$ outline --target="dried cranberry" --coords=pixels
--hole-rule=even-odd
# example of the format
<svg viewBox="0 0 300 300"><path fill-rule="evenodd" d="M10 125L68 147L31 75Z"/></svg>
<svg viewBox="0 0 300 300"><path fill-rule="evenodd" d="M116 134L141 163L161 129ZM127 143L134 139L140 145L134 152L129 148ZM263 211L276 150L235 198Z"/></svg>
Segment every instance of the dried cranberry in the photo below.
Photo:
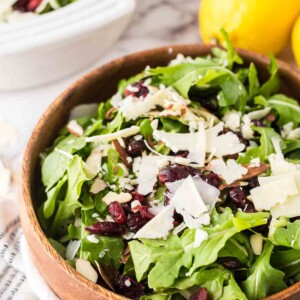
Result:
<svg viewBox="0 0 300 300"><path fill-rule="evenodd" d="M117 224L124 224L126 221L126 216L124 210L119 202L115 201L116 202L112 202L109 206L109 212L113 219Z"/></svg>
<svg viewBox="0 0 300 300"><path fill-rule="evenodd" d="M141 228L147 223L148 223L149 219L144 218L139 214L129 214L127 218L127 222L126 223L131 232L136 232Z"/></svg>
<svg viewBox="0 0 300 300"><path fill-rule="evenodd" d="M142 283L138 283L137 281L130 277L126 275L121 275L117 280L115 286L115 288L116 292L122 295L131 299L138 299L145 294L145 287Z"/></svg>
<svg viewBox="0 0 300 300"><path fill-rule="evenodd" d="M122 225L116 223L110 222L99 222L94 224L93 224L85 228L88 231L93 234L101 235L106 236L119 236L125 233L125 227Z"/></svg>
<svg viewBox="0 0 300 300"><path fill-rule="evenodd" d="M220 262L226 269L231 270L235 270L243 268L244 266L240 261L235 258L223 258L219 260Z"/></svg>
<svg viewBox="0 0 300 300"><path fill-rule="evenodd" d="M200 175L201 179L205 181L207 183L217 188L219 188L222 183L222 181L217 174L212 173L208 173L206 174L202 174Z"/></svg>
<svg viewBox="0 0 300 300"><path fill-rule="evenodd" d="M240 187L232 187L229 192L229 196L232 202L239 208L245 208L246 205L248 201L247 199L247 195L244 190Z"/></svg>
<svg viewBox="0 0 300 300"><path fill-rule="evenodd" d="M181 165L175 164L173 165L169 165L160 170L159 175L159 180L161 183L172 182L182 179L187 178L189 175L194 176L200 174L200 171L192 167Z"/></svg>
<svg viewBox="0 0 300 300"><path fill-rule="evenodd" d="M183 222L183 218L181 214L180 214L175 211L173 218L174 216L174 223L173 221L174 226L177 226Z"/></svg>
<svg viewBox="0 0 300 300"><path fill-rule="evenodd" d="M18 0L13 6L14 9L19 10L23 12L27 12L29 11L33 12L38 7L42 0Z"/></svg>
<svg viewBox="0 0 300 300"><path fill-rule="evenodd" d="M208 291L204 288L200 288L200 290L196 293L190 296L189 300L209 300L209 296Z"/></svg>
<svg viewBox="0 0 300 300"><path fill-rule="evenodd" d="M250 178L248 182L249 182L248 186L252 189L258 187L260 185L258 181L258 178L257 177L253 177L251 178Z"/></svg>
<svg viewBox="0 0 300 300"><path fill-rule="evenodd" d="M132 195L132 200L137 200L144 206L148 206L148 201L145 197L144 195L140 194L136 191L134 191L130 194Z"/></svg>
<svg viewBox="0 0 300 300"><path fill-rule="evenodd" d="M122 204L122 207L124 211L126 214L126 215L130 213L131 213L131 204L129 203L126 203Z"/></svg>
<svg viewBox="0 0 300 300"><path fill-rule="evenodd" d="M129 88L128 86L125 90L125 96L131 96L129 95L136 97L146 97L149 92L149 90L144 84L143 86L143 81L139 81L134 83L132 83Z"/></svg>
<svg viewBox="0 0 300 300"><path fill-rule="evenodd" d="M140 206L139 209L140 215L143 216L141 217L149 220L151 219L155 216L153 215L148 211L148 207L146 206Z"/></svg>
<svg viewBox="0 0 300 300"><path fill-rule="evenodd" d="M126 150L129 155L134 156L141 155L142 152L148 148L146 146L144 140L135 140L133 139L129 141L126 146Z"/></svg>

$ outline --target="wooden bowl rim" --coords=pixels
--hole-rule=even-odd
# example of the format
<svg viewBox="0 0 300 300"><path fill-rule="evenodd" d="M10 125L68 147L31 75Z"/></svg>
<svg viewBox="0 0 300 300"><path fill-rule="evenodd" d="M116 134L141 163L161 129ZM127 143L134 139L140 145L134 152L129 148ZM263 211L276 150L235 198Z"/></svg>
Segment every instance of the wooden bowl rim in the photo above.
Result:
<svg viewBox="0 0 300 300"><path fill-rule="evenodd" d="M128 299L88 280L79 273L64 260L54 249L49 242L40 225L36 215L31 197L30 187L34 172L31 172L29 166L31 160L30 155L39 136L40 129L43 125L45 119L49 118L54 111L68 99L69 95L79 87L97 75L105 72L106 70L127 60L133 60L139 57L149 57L168 52L172 49L179 53L185 54L189 49L194 49L200 53L209 52L214 45L198 44L174 44L176 45L165 46L137 52L119 58L106 63L83 76L72 84L53 101L42 115L32 132L24 154L22 168L22 185L21 189L22 195L21 200L25 208L25 213L29 218L33 232L40 240L47 254L52 257L61 268L66 269L68 273L72 276L74 280L79 281L88 289L101 295L102 292L108 293L115 299L123 300ZM269 57L242 49L236 49L243 59L245 58L256 63L260 63L265 66L269 64ZM300 291L300 282L299 282L281 291L266 298L267 300L283 299L288 296L291 296ZM287 63L277 59L280 72L284 73L300 82L300 73L298 69L292 66ZM50 249L55 251L50 251Z"/></svg>

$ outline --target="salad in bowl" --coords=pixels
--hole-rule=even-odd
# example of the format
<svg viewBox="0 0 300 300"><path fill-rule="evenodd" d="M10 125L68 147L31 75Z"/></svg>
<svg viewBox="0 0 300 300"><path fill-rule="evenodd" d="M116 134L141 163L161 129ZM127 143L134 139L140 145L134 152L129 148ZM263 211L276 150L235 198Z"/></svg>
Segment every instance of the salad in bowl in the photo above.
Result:
<svg viewBox="0 0 300 300"><path fill-rule="evenodd" d="M275 58L270 57L269 80L261 83L254 63L246 66L226 38L226 49L214 48L209 56L192 58L179 55L166 66L154 68L148 67L141 73L120 82L116 94L104 103L76 107L72 112L68 123L60 132L52 146L41 154L43 188L40 195L45 199L37 213L41 224L51 244L64 259L86 278L130 299L156 300L175 299L260 299L278 292L297 282L300 277L300 241L298 237L300 229L300 107L297 101L279 93L280 81Z"/></svg>
<svg viewBox="0 0 300 300"><path fill-rule="evenodd" d="M78 1L76 0L1 0L0 7L0 23L10 23L22 20L47 13L51 11L56 10L71 3Z"/></svg>

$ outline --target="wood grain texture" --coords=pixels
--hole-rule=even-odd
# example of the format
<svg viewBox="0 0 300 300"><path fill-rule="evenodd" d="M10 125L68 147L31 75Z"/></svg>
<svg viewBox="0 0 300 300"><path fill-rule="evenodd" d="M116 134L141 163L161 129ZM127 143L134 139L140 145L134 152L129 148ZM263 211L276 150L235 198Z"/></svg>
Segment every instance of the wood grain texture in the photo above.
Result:
<svg viewBox="0 0 300 300"><path fill-rule="evenodd" d="M79 104L105 101L116 92L117 84L120 79L127 78L141 71L148 65L152 67L165 65L179 53L193 57L209 54L211 47L207 45L200 45L183 45L160 48L141 52L118 59L103 66L83 77L69 88L55 100L43 115L34 130L28 144L24 157L22 173L22 196L20 210L22 224L26 238L32 251L34 260L42 275L56 294L62 299L87 299L120 300L125 298L110 291L85 279L63 260L60 256L50 245L39 223L35 212L42 200L38 197L38 191L41 186L41 178L39 154L48 146L52 144L60 128L66 123L71 109ZM283 62L279 62L280 74L282 82L282 92L299 100L300 96L300 73ZM252 60L258 69L261 81L268 77L267 67L269 58L242 50L238 50L247 66ZM272 300L287 299L300 299L300 282L279 293L266 299ZM169 48L174 50L170 53Z"/></svg>

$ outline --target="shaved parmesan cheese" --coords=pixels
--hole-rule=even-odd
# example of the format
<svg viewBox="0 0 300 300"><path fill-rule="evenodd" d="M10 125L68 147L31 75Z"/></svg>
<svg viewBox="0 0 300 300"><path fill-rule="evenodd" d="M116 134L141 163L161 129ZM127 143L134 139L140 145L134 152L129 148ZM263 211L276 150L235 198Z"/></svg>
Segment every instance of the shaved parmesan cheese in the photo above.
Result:
<svg viewBox="0 0 300 300"><path fill-rule="evenodd" d="M141 157L137 157L133 159L132 169L133 173L135 173L139 172L141 162L142 158Z"/></svg>
<svg viewBox="0 0 300 300"><path fill-rule="evenodd" d="M135 200L131 202L131 208L132 212L137 213L139 211L141 204L139 200Z"/></svg>
<svg viewBox="0 0 300 300"><path fill-rule="evenodd" d="M140 127L138 126L131 126L131 127L123 129L113 133L100 135L96 136L88 137L86 138L86 142L106 142L117 139L123 137L125 138L136 134L139 133L140 129Z"/></svg>
<svg viewBox="0 0 300 300"><path fill-rule="evenodd" d="M102 191L107 187L107 184L102 179L98 178L96 178L96 179L90 188L90 193L95 194L97 194Z"/></svg>
<svg viewBox="0 0 300 300"><path fill-rule="evenodd" d="M108 205L113 202L116 201L120 203L124 203L129 202L132 198L131 194L129 193L123 193L123 192L119 194L110 191L108 194L103 197L102 201Z"/></svg>
<svg viewBox="0 0 300 300"><path fill-rule="evenodd" d="M241 119L241 112L240 112L233 110L225 113L222 119L224 121L225 125L225 127L230 129L234 131L239 131L240 127Z"/></svg>
<svg viewBox="0 0 300 300"><path fill-rule="evenodd" d="M66 258L71 260L74 259L74 258L78 251L80 247L81 243L79 240L70 240L66 248Z"/></svg>
<svg viewBox="0 0 300 300"><path fill-rule="evenodd" d="M254 111L247 114L247 116L248 116L250 120L261 119L265 117L271 110L271 107L266 107L263 109Z"/></svg>
<svg viewBox="0 0 300 300"><path fill-rule="evenodd" d="M163 141L173 152L177 152L183 150L188 150L189 152L188 158L192 161L197 163L202 166L204 165L205 155L205 149L206 151L205 142L206 137L205 134L204 123L199 121L198 128L198 132L190 133L178 133L166 132L158 130L157 129L153 131L153 137L158 141Z"/></svg>
<svg viewBox="0 0 300 300"><path fill-rule="evenodd" d="M197 176L198 177L194 177L193 180L198 192L201 196L205 204L209 209L210 214L214 208L217 201L220 195L220 190L211 185L207 183L199 177Z"/></svg>
<svg viewBox="0 0 300 300"><path fill-rule="evenodd" d="M215 126L206 130L206 152L210 153L214 153L215 157L220 157L232 154L235 154L240 152L244 150L245 146L244 144L240 143L239 139L236 134L232 133L233 132L228 132L224 134L218 135L223 129L225 124L221 122Z"/></svg>
<svg viewBox="0 0 300 300"><path fill-rule="evenodd" d="M159 90L158 92L153 95L149 94L142 101L138 98L131 96L131 95L126 97L120 104L120 108L119 108L126 120L134 120L143 115L154 109L157 106L163 106L165 98L166 99L168 99L168 95L166 91L164 90Z"/></svg>
<svg viewBox="0 0 300 300"><path fill-rule="evenodd" d="M252 139L254 136L254 132L252 128L251 127L252 123L250 117L248 115L244 115L242 119L242 123L241 128L242 136L246 139Z"/></svg>
<svg viewBox="0 0 300 300"><path fill-rule="evenodd" d="M94 269L89 261L82 259L77 259L75 265L76 263L76 270L83 276L93 282L96 283L98 279L98 275L96 271Z"/></svg>
<svg viewBox="0 0 300 300"><path fill-rule="evenodd" d="M271 214L274 218L278 218L282 216L285 217L291 218L300 216L300 193L296 194L296 195L288 197L288 198L284 203L273 206L270 210Z"/></svg>
<svg viewBox="0 0 300 300"><path fill-rule="evenodd" d="M181 185L174 195L171 200L171 202L175 207L177 212L180 213L183 211L185 211L193 217L196 218L200 217L202 214L207 212L207 208L200 195L195 185L191 176L188 176L182 183Z"/></svg>
<svg viewBox="0 0 300 300"><path fill-rule="evenodd" d="M73 134L78 137L83 135L84 131L82 127L78 124L76 120L73 120L69 122L67 126L67 130L72 134Z"/></svg>
<svg viewBox="0 0 300 300"><path fill-rule="evenodd" d="M210 213L214 208L220 194L220 192L218 189L202 180L200 177L197 176L192 178L195 186L203 201L208 209ZM182 179L177 181L173 182L166 183L166 185L171 194L170 197L172 198L173 196L180 187L185 180L186 179Z"/></svg>
<svg viewBox="0 0 300 300"><path fill-rule="evenodd" d="M279 203L284 203L287 199L288 196L292 196L298 194L299 192L297 185L294 178L293 174L287 174L286 176L282 176L279 180L274 180L261 186L254 188L250 192L254 205L257 210L270 210L274 206Z"/></svg>
<svg viewBox="0 0 300 300"><path fill-rule="evenodd" d="M138 193L143 194L141 195L146 195L152 192L154 186L157 180L158 173L159 171L159 166L158 168L159 162L163 159L159 156L144 156L146 157L142 157L140 167L138 178Z"/></svg>
<svg viewBox="0 0 300 300"><path fill-rule="evenodd" d="M150 207L148 210L151 214L155 216L159 214L164 208L166 206L156 206L158 207L153 206L155 207Z"/></svg>
<svg viewBox="0 0 300 300"><path fill-rule="evenodd" d="M230 184L237 180L242 178L244 175L248 173L248 169L243 167L234 160L232 159L228 159L226 163L221 159L215 159L210 162L210 170L215 173L219 175L225 180L227 184Z"/></svg>
<svg viewBox="0 0 300 300"><path fill-rule="evenodd" d="M283 130L281 132L282 137L286 138L287 139L300 139L300 127L295 129L293 129L294 124L293 122L289 122L283 126Z"/></svg>
<svg viewBox="0 0 300 300"><path fill-rule="evenodd" d="M287 176L288 176L289 179L291 175L293 176L299 191L300 191L300 171L296 171L286 174L277 175L265 177L258 177L258 179L260 186L263 186L267 184L276 181L274 182L278 182Z"/></svg>
<svg viewBox="0 0 300 300"><path fill-rule="evenodd" d="M174 225L173 224L174 221L173 216L174 212L174 208L173 204L168 206L164 207L164 209L144 226L135 234L134 238L147 238L152 239L163 238L167 237L168 233L172 229Z"/></svg>

